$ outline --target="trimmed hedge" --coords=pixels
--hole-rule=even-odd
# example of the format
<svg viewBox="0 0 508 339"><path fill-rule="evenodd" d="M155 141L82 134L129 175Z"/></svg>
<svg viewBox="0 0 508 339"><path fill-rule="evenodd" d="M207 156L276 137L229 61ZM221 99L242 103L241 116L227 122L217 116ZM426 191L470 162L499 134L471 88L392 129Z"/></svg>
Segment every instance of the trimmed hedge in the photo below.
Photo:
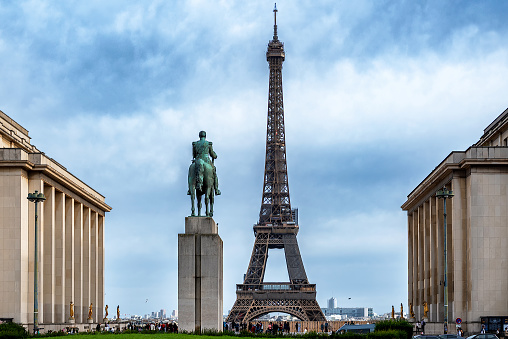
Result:
<svg viewBox="0 0 508 339"><path fill-rule="evenodd" d="M29 335L27 331L26 331L24 327L18 324L11 322L7 322L9 323L4 323L0 324L0 339L6 339L27 338Z"/></svg>
<svg viewBox="0 0 508 339"><path fill-rule="evenodd" d="M402 320L398 319L392 319L388 320L384 320L377 323L376 324L374 333L380 331L388 331L392 330L401 331L405 332L406 336L405 334L405 339L411 339L413 335L413 327L407 320L403 319Z"/></svg>
<svg viewBox="0 0 508 339"><path fill-rule="evenodd" d="M401 330L385 330L383 331L377 331L367 334L367 339L406 339L406 332Z"/></svg>

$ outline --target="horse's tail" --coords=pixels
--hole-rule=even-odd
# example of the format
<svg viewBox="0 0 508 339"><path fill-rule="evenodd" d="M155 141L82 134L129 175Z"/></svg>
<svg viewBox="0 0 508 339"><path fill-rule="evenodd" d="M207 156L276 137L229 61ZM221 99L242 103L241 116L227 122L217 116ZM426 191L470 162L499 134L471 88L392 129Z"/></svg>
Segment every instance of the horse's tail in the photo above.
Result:
<svg viewBox="0 0 508 339"><path fill-rule="evenodd" d="M199 190L201 190L203 185L203 176L204 170L203 165L204 167L203 161L200 159L196 159L195 164L195 179L196 185Z"/></svg>
<svg viewBox="0 0 508 339"><path fill-rule="evenodd" d="M195 167L195 162L194 159L189 167L188 176L188 188L187 195L191 195L191 190L193 190L195 186Z"/></svg>

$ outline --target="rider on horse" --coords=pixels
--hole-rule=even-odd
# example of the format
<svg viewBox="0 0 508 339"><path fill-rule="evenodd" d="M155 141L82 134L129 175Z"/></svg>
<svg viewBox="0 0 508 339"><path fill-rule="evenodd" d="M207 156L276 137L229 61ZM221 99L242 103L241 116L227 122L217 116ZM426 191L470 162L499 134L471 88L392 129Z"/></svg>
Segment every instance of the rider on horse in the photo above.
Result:
<svg viewBox="0 0 508 339"><path fill-rule="evenodd" d="M203 184L203 164L206 163L210 165L213 169L215 195L220 195L221 193L218 187L218 180L215 166L213 162L214 161L209 158L216 159L217 157L216 153L213 151L212 142L206 140L206 131L199 131L199 138L201 139L192 143L193 153L193 162L195 163L196 169L197 185L200 190ZM187 194L190 195L190 189Z"/></svg>

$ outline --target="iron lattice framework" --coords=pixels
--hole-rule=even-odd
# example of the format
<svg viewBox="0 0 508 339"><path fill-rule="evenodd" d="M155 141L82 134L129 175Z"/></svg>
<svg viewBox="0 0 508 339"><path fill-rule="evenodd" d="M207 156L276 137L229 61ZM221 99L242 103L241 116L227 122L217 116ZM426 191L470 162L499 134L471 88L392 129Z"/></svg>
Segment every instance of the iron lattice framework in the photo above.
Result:
<svg viewBox="0 0 508 339"><path fill-rule="evenodd" d="M287 170L282 83L282 64L285 58L283 43L278 40L277 33L276 17L277 9L274 8L274 35L268 46L267 55L270 71L267 128L265 171L263 189L263 194L258 225L253 226L256 238L248 269L243 284L237 284L237 299L228 317L228 321L243 322L248 322L270 312L282 312L290 314L304 321L325 321L324 316L316 300L316 284L309 284L300 253L296 236L299 228L293 217L290 202ZM269 249L284 249L290 283L277 283L264 282L264 277Z"/></svg>
<svg viewBox="0 0 508 339"><path fill-rule="evenodd" d="M266 55L270 71L268 104L266 148L264 182L259 224L268 224L266 223L278 224L292 221L288 181L286 155L283 99L282 78L282 64L285 59L285 56L283 43L278 40L277 33L277 26L275 20L273 40L269 42ZM276 9L274 9L274 17L276 21Z"/></svg>

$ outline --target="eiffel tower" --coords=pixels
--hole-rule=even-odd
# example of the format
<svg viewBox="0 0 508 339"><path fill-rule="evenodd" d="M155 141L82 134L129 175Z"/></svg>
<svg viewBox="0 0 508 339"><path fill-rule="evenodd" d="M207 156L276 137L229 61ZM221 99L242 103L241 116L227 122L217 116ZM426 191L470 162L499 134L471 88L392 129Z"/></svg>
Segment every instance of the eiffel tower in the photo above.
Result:
<svg viewBox="0 0 508 339"><path fill-rule="evenodd" d="M266 147L265 170L262 200L259 221L253 228L256 238L249 265L243 284L237 284L237 298L227 320L246 323L270 312L283 312L294 316L303 321L326 321L316 298L316 284L309 284L300 253L296 236L299 229L296 217L291 209L288 182L286 156L282 80L282 64L285 58L283 43L278 40L276 19L277 11L275 6L274 11L274 31L273 40L269 41L266 55L270 71ZM269 249L284 249L289 278L290 282L264 282L264 277Z"/></svg>

